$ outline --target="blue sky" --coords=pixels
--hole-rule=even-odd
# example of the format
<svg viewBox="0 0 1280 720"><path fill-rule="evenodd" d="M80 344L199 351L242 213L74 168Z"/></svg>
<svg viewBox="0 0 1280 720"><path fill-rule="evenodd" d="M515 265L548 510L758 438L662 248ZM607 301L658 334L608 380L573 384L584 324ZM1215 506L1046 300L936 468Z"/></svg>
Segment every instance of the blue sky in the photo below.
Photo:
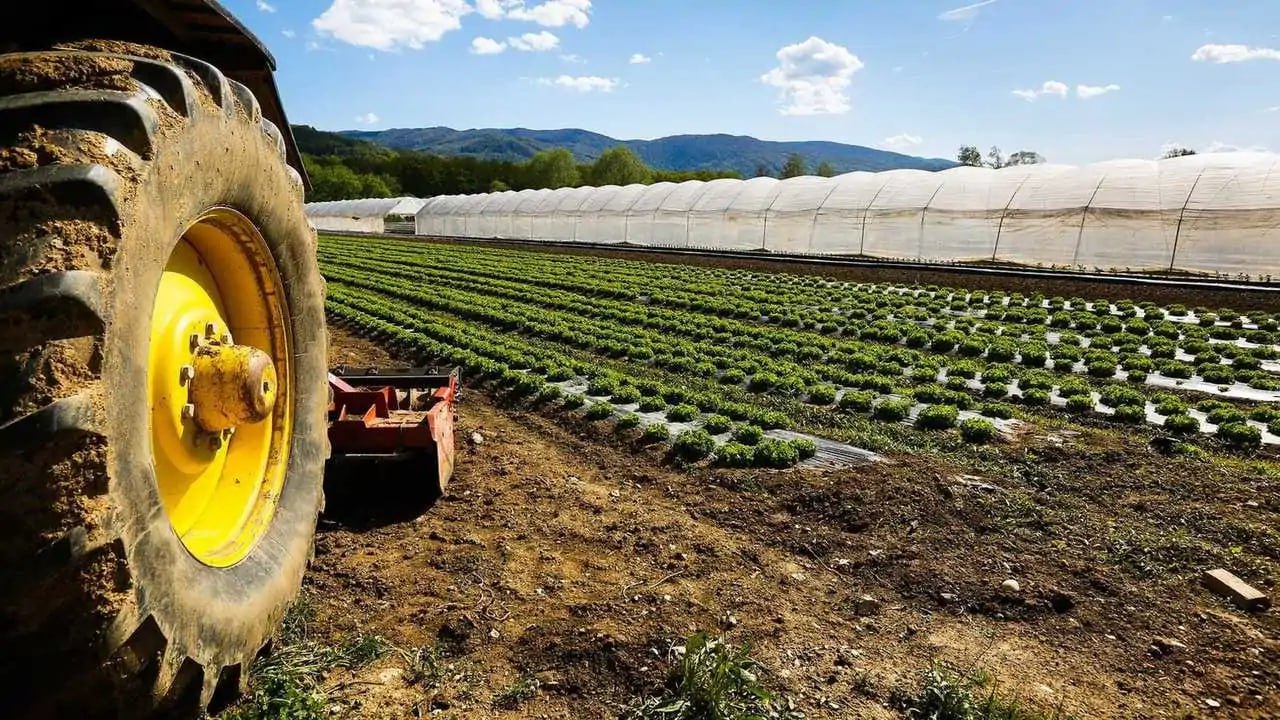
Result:
<svg viewBox="0 0 1280 720"><path fill-rule="evenodd" d="M777 140L831 140L950 158L963 143L1038 151L1052 161L1076 164L1123 157L1153 158L1169 143L1205 149L1280 149L1280 1L1253 0L922 0L223 0L268 45L279 62L278 79L291 121L329 129L447 126L476 127L583 128L622 138L650 138L673 134L724 132Z"/></svg>

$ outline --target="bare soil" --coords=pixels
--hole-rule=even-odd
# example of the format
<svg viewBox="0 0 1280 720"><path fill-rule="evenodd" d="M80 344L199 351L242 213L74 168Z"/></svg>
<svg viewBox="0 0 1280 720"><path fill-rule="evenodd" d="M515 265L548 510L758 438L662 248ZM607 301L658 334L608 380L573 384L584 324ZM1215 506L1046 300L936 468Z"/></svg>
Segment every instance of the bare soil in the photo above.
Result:
<svg viewBox="0 0 1280 720"><path fill-rule="evenodd" d="M668 647L698 629L751 645L767 670L766 684L790 695L809 718L902 717L894 698L915 691L920 672L936 660L992 673L1000 694L1080 717L1280 717L1280 622L1275 611L1246 615L1198 585L1198 573L1222 563L1275 597L1280 491L1261 463L1167 457L1140 439L1086 428L1040 428L959 468L933 456L896 455L884 463L847 470L728 471L702 467L682 470L606 429L533 410L509 407L475 390L461 398L458 470L444 498L412 520L350 526L323 520L305 590L315 608L313 632L336 643L356 632L376 632L403 649L433 647L447 659L441 672L422 674L396 652L357 674L342 670L326 681L338 706L357 717L612 718L626 702L662 687ZM385 351L331 327L333 363L389 364ZM510 689L523 681L537 690L524 700Z"/></svg>

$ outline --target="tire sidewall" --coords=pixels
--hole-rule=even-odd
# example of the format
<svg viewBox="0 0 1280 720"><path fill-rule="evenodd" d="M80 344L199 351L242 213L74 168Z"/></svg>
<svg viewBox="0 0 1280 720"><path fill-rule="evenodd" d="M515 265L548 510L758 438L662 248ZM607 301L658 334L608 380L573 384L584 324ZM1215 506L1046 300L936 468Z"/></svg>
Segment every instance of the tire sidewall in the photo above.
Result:
<svg viewBox="0 0 1280 720"><path fill-rule="evenodd" d="M112 314L104 345L102 403L109 442L110 491L115 527L125 548L139 620L152 617L168 640L167 654L186 656L206 666L225 666L249 661L270 635L297 594L310 552L321 495L326 429L324 398L327 356L322 284L315 259L314 233L305 221L299 192L276 148L257 123L240 114L204 107L188 121L166 123L159 132L154 157L121 201L121 248L114 258L110 291ZM227 569L203 565L188 552L169 523L157 488L149 429L150 401L139 398L139 388L147 388L150 320L162 272L182 233L208 210L227 206L247 216L262 233L283 282L294 359L293 430L283 489L270 527L245 559Z"/></svg>

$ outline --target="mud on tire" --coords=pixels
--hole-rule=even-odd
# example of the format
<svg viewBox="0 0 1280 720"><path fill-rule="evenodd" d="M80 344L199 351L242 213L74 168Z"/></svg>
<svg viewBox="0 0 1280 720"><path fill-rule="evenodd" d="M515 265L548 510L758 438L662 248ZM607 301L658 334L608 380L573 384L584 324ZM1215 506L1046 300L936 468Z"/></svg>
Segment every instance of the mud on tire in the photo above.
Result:
<svg viewBox="0 0 1280 720"><path fill-rule="evenodd" d="M284 163L282 134L263 118L251 93L206 63L149 48L87 43L43 52L0 55L0 683L5 717L150 716L160 710L193 712L236 690L249 663L277 625L298 590L312 541L324 461L325 346L322 284L315 261L314 236L303 219L301 178ZM293 438L274 520L246 558L227 569L206 566L187 553L164 513L154 477L146 395L150 319L159 279L169 254L193 221L215 206L235 209L257 226L278 269L294 348Z"/></svg>

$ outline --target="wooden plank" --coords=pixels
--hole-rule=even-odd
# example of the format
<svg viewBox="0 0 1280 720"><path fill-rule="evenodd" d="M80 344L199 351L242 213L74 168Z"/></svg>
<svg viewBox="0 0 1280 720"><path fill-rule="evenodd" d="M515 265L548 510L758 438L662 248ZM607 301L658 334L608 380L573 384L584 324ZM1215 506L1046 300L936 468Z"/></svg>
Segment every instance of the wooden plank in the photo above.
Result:
<svg viewBox="0 0 1280 720"><path fill-rule="evenodd" d="M1260 611L1269 608L1270 600L1265 594L1253 587L1225 569L1220 568L1204 572L1202 583L1212 591L1227 598L1240 608L1249 611Z"/></svg>

